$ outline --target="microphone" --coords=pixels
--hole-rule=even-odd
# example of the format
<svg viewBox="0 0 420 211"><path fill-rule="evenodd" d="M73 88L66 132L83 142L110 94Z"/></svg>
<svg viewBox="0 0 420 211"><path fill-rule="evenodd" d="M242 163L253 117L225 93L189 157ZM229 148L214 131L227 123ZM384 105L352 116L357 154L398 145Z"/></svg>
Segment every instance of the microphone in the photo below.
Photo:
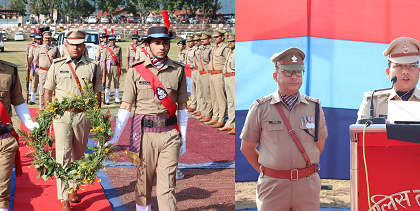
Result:
<svg viewBox="0 0 420 211"><path fill-rule="evenodd" d="M382 89L376 90L373 91L371 97L370 113L370 117L366 119L359 119L357 122L357 124L364 124L369 121L368 125L373 124L385 124L386 122L385 118L379 117L381 118L378 118L374 117L374 106L373 101L374 93L378 91L381 91L388 90L392 89L397 80L397 78L396 76L392 76L391 78L391 82L392 84L391 88Z"/></svg>

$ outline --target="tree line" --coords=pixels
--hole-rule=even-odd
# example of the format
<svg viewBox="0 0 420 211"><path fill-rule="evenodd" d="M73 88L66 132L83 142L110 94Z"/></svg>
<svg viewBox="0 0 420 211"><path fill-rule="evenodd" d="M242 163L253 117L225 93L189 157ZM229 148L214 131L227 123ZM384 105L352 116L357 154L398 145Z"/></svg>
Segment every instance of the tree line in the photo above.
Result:
<svg viewBox="0 0 420 211"><path fill-rule="evenodd" d="M159 14L163 10L168 10L170 16L173 16L175 11L185 9L188 17L194 17L197 10L204 12L204 14L214 18L216 15L216 11L222 8L220 0L98 0L94 1L84 0L10 0L9 9L18 10L20 15L24 16L28 15L27 6L29 7L29 14L33 14L37 16L44 15L52 20L53 20L53 15L54 9L58 10L59 17L65 19L66 15L71 19L81 17L87 17L94 13L97 10L101 10L105 12L111 12L111 18L113 18L112 12L119 8L125 8L129 11L127 12L135 15L136 13L140 14L140 18L144 20L150 11L155 11L155 14Z"/></svg>

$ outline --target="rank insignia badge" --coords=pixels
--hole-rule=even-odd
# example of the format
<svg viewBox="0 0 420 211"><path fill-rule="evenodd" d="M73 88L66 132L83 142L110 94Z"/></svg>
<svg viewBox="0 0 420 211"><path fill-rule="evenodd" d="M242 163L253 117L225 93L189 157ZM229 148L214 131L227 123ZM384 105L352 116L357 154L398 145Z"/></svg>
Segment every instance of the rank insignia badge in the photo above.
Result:
<svg viewBox="0 0 420 211"><path fill-rule="evenodd" d="M305 117L304 121L307 128L310 129L314 129L315 127L314 121L314 117L305 116Z"/></svg>

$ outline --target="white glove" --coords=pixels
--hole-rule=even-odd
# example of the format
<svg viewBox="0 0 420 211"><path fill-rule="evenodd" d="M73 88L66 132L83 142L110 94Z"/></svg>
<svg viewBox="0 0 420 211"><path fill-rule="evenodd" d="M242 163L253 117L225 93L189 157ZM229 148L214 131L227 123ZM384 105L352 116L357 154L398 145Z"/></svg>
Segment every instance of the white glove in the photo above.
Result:
<svg viewBox="0 0 420 211"><path fill-rule="evenodd" d="M24 103L21 104L17 106L14 106L16 112L19 118L30 131L31 131L36 128L39 128L39 126L37 122L33 122L31 117L30 114L29 110L26 104Z"/></svg>
<svg viewBox="0 0 420 211"><path fill-rule="evenodd" d="M188 114L188 110L186 109L182 110L178 110L178 125L180 129L182 142L183 142L181 148L180 146L180 151L179 156L182 156L186 151L186 138L187 132Z"/></svg>
<svg viewBox="0 0 420 211"><path fill-rule="evenodd" d="M113 137L108 141L106 145L111 144L109 145L114 145L118 144L118 141L127 123L130 116L131 112L128 111L123 109L119 109L118 113L118 117L117 117L115 129Z"/></svg>

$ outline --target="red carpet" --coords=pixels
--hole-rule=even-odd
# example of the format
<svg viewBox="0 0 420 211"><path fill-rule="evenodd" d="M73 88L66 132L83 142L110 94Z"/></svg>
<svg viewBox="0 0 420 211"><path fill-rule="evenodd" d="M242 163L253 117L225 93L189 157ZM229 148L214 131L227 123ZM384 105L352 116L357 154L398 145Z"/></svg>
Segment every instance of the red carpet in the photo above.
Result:
<svg viewBox="0 0 420 211"><path fill-rule="evenodd" d="M35 167L28 168L32 160L32 157L23 155L29 152L29 148L20 142L19 147L21 152L21 156L23 168L23 176L16 179L16 184L14 202L14 211L34 211L38 210L42 211L49 210L60 210L60 202L57 198L56 180L52 181L51 180L45 181L42 179L36 179L38 172L33 168ZM81 187L86 189L84 192L79 190L79 196L82 200L82 202L78 204L71 204L72 211L92 210L93 211L112 211L109 201L106 198L101 186L98 182L94 182L94 186ZM34 115L34 109L31 109L31 115Z"/></svg>
<svg viewBox="0 0 420 211"><path fill-rule="evenodd" d="M235 143L235 136L226 134L229 131L219 131L216 129L204 124L193 118L188 118L187 141L187 150L185 154L179 158L179 162L189 164L198 164L212 161L217 162L223 162L234 161L235 157L235 153L234 149ZM128 150L131 125L131 118L130 118L122 134L118 144L120 148L118 152L123 159L115 159L116 162L129 162L128 158L124 151ZM116 116L112 125L113 130L115 127Z"/></svg>

